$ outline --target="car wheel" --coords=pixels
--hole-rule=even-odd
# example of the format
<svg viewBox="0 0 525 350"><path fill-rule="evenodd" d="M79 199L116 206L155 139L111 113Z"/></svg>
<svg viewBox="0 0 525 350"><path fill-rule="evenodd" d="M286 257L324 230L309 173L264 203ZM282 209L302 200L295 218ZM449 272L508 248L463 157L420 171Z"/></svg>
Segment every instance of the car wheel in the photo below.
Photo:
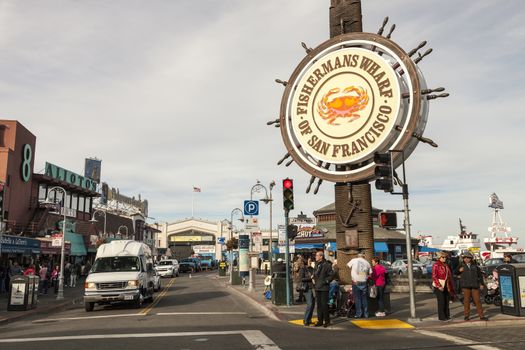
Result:
<svg viewBox="0 0 525 350"><path fill-rule="evenodd" d="M93 311L95 302L85 302L85 310L86 312L90 312Z"/></svg>
<svg viewBox="0 0 525 350"><path fill-rule="evenodd" d="M179 271L177 271L176 276L177 277L179 277Z"/></svg>
<svg viewBox="0 0 525 350"><path fill-rule="evenodd" d="M137 308L141 308L143 304L144 300L144 298L142 293L141 291L138 298L135 302L134 300L134 307Z"/></svg>

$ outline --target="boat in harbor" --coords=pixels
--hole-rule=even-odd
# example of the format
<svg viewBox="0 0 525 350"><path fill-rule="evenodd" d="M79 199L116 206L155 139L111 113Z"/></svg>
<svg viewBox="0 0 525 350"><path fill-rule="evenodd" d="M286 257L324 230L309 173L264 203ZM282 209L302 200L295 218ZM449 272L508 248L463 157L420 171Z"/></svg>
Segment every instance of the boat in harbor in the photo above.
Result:
<svg viewBox="0 0 525 350"><path fill-rule="evenodd" d="M517 247L519 237L515 236L511 236L511 228L502 220L501 212L504 208L503 203L494 192L493 194L489 196L489 206L492 210L492 220L491 224L488 228L490 235L490 237L484 239L484 244L487 251L482 253L483 258L499 258L503 257L504 253L510 253L523 252L525 249Z"/></svg>
<svg viewBox="0 0 525 350"><path fill-rule="evenodd" d="M446 237L441 245L435 247L445 251L454 252L458 255L466 251L468 251L474 254L479 254L481 247L481 242L477 234L467 231L467 227L462 223L461 219L459 219L460 232L455 235L450 235Z"/></svg>

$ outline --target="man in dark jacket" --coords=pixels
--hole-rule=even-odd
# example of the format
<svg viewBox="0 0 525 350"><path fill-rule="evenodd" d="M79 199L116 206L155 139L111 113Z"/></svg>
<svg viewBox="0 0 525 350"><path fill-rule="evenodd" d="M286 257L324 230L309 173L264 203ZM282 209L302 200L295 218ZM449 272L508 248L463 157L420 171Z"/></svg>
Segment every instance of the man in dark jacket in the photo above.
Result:
<svg viewBox="0 0 525 350"><path fill-rule="evenodd" d="M464 298L464 318L467 322L470 318L470 304L471 296L475 304L480 320L489 320L484 316L480 298L480 289L484 289L484 280L479 266L473 262L473 258L472 254L467 252L463 256L463 263L458 271L461 277L460 280L461 287Z"/></svg>
<svg viewBox="0 0 525 350"><path fill-rule="evenodd" d="M318 320L315 326L317 327L321 326L326 327L330 326L330 321L328 305L329 299L329 285L333 277L333 272L331 264L324 259L324 253L321 251L317 252L315 257L316 261L315 265L313 281L317 300L317 312Z"/></svg>

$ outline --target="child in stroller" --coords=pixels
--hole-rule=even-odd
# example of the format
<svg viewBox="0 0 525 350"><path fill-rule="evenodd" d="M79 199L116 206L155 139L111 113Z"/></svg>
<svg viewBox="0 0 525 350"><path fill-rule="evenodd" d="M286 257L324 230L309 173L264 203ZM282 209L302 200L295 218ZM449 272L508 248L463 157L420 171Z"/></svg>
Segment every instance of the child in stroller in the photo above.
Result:
<svg viewBox="0 0 525 350"><path fill-rule="evenodd" d="M352 286L340 285L336 291L334 298L335 303L329 304L329 312L336 317L347 317L349 318L355 315L355 303L354 298L352 292Z"/></svg>

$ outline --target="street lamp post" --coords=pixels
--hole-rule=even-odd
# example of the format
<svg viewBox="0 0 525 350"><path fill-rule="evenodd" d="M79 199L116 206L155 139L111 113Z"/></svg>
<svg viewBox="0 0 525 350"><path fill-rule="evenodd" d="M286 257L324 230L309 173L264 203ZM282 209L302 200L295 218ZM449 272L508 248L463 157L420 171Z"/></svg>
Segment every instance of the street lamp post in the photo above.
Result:
<svg viewBox="0 0 525 350"><path fill-rule="evenodd" d="M122 228L122 227L126 229L125 232L126 230L126 239L128 239L129 233L128 227L124 225L122 225L118 227L117 233L120 234L120 228Z"/></svg>
<svg viewBox="0 0 525 350"><path fill-rule="evenodd" d="M104 229L103 233L105 238L106 236L106 212L99 209L98 209L93 212L92 217L90 221L91 222L97 222L97 220L95 218L96 214L99 213L103 213L104 215ZM120 230L120 227L119 228Z"/></svg>
<svg viewBox="0 0 525 350"><path fill-rule="evenodd" d="M265 198L261 200L266 203L270 203L270 232L271 234L272 217L271 219L272 211L272 205L271 190L270 191L270 198L268 195L268 189L257 180L257 183L251 188L250 195L250 200L253 200L253 193L258 192L262 188L265 192ZM255 275L254 270L250 265L249 276L249 286L248 291L253 291L255 288ZM250 251L252 251L252 235L250 232ZM273 180L270 184L270 189L276 184ZM270 251L271 249L271 240L270 242ZM271 265L271 259L270 261L270 267Z"/></svg>
<svg viewBox="0 0 525 350"><path fill-rule="evenodd" d="M241 219L238 219L242 222L244 222L244 218L243 211L239 208L235 208L231 211L230 226L230 241L232 240L233 236L233 216L235 212L239 212L241 215ZM232 245L232 250L230 250L230 284L232 284L233 278L233 247Z"/></svg>
<svg viewBox="0 0 525 350"><path fill-rule="evenodd" d="M56 191L61 191L63 194L63 202L62 207L64 216L62 228L61 251L60 271L59 278L59 284L58 291L56 299L59 300L64 299L64 271L65 249L65 242L66 220L66 212L65 208L66 200L67 193L65 189L59 186L55 186L48 191L48 195L45 202L48 203L54 203L49 200L49 196L51 192Z"/></svg>
<svg viewBox="0 0 525 350"><path fill-rule="evenodd" d="M275 185L275 181L272 180L269 185L270 190L269 191L269 198L265 198L261 200L268 205L269 202L270 206L270 217L269 226L270 224L269 245L268 255L270 266L270 274L274 273L273 272L272 261L273 252L272 251L273 247L272 226L272 215L273 217L272 210L273 201L272 196L272 190Z"/></svg>

